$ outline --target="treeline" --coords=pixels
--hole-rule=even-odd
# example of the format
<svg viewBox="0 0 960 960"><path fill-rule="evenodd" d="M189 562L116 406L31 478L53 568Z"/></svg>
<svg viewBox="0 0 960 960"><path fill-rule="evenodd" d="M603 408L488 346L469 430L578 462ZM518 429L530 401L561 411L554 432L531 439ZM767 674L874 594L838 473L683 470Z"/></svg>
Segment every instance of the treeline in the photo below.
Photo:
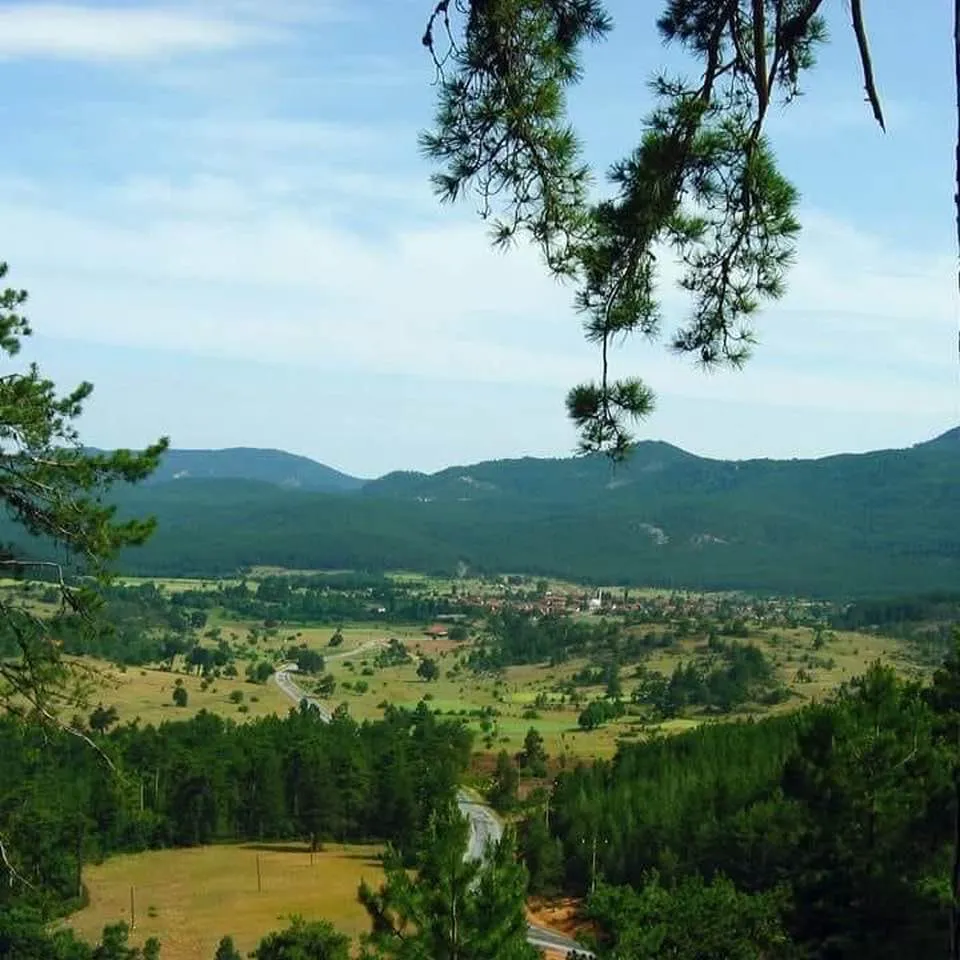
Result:
<svg viewBox="0 0 960 960"><path fill-rule="evenodd" d="M813 960L945 956L956 826L960 813L954 782L960 763L956 745L960 719L960 662L954 657L927 688L899 680L890 669L876 666L844 688L833 703L762 721L708 725L680 736L620 747L615 759L560 773L550 795L547 820L538 812L524 826L523 846L535 890L590 894L587 910L601 929L601 943L612 957L693 956L793 957Z"/></svg>
<svg viewBox="0 0 960 960"><path fill-rule="evenodd" d="M302 577L272 576L259 579L255 587L244 581L236 585L224 584L214 593L207 591L190 591L183 593L184 601L201 606L220 606L237 617L282 623L337 623L347 621L371 621L401 623L420 623L444 614L463 613L464 609L451 599L412 591L378 575L342 574L331 578L326 576Z"/></svg>
<svg viewBox="0 0 960 960"><path fill-rule="evenodd" d="M845 606L830 617L831 626L840 629L877 632L909 641L920 656L932 663L938 662L950 647L953 630L960 625L960 593L953 591L933 591L919 594L880 599L860 600Z"/></svg>
<svg viewBox="0 0 960 960"><path fill-rule="evenodd" d="M933 591L927 593L876 599L861 599L849 604L831 616L831 624L834 628L851 630L878 629L885 632L936 621L949 623L960 621L960 591Z"/></svg>
<svg viewBox="0 0 960 960"><path fill-rule="evenodd" d="M121 513L158 516L158 532L145 547L123 554L122 567L133 574L228 576L255 566L279 566L291 569L415 570L449 576L464 562L474 574L512 570L602 584L644 584L697 589L755 589L787 594L833 597L955 587L958 571L956 520L946 495L933 511L928 497L915 500L902 495L914 482L909 476L895 483L890 472L898 465L885 462L885 471L870 469L853 484L811 486L813 478L797 475L797 485L787 498L761 484L747 492L739 487L745 472L731 468L718 489L682 483L658 489L655 503L637 487L623 488L608 499L547 506L534 495L521 500L427 501L311 494L228 481L181 481L122 492ZM930 463L931 481L946 491L954 478L948 456ZM647 530L650 524L663 529L670 540L659 543ZM863 503L863 490L870 490L870 504ZM0 539L12 535L0 527Z"/></svg>
<svg viewBox="0 0 960 960"><path fill-rule="evenodd" d="M617 650L623 628L618 624L603 620L592 622L559 615L537 616L508 609L488 617L485 635L467 660L473 669L495 671L510 665L549 662L553 665L600 649Z"/></svg>
<svg viewBox="0 0 960 960"><path fill-rule="evenodd" d="M461 724L436 719L424 706L412 711L388 708L382 721L357 724L341 707L328 725L306 706L282 719L270 717L239 725L204 712L188 721L143 727L131 724L103 733L91 732L96 750L78 736L38 728L9 717L0 723L0 835L17 876L32 885L0 884L0 909L14 901L56 910L81 897L80 872L83 864L116 852L227 841L303 839L316 845L325 841L389 840L402 851L411 852L434 811L453 801L456 786L470 758L471 737Z"/></svg>
<svg viewBox="0 0 960 960"><path fill-rule="evenodd" d="M771 705L784 701L790 694L777 680L774 666L760 648L749 644L724 642L712 638L707 647L714 655L677 664L672 674L668 677L640 666L636 673L640 681L632 692L633 702L652 706L656 718L678 717L686 708L700 708L724 714L748 703Z"/></svg>

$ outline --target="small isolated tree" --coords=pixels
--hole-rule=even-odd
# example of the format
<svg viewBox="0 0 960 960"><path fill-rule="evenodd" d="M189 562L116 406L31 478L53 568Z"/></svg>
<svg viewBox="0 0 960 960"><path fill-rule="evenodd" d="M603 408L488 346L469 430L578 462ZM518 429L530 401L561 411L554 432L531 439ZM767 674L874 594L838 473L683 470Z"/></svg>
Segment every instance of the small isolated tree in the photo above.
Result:
<svg viewBox="0 0 960 960"><path fill-rule="evenodd" d="M338 647L343 644L344 640L344 634L343 636L342 626L338 626L328 642L328 646L333 648Z"/></svg>
<svg viewBox="0 0 960 960"><path fill-rule="evenodd" d="M504 749L498 753L492 784L487 797L494 808L501 811L511 810L516 804L519 781L519 774L510 756Z"/></svg>
<svg viewBox="0 0 960 960"><path fill-rule="evenodd" d="M224 936L220 941L214 956L213 960L243 960L241 953L236 949L232 937L228 936Z"/></svg>
<svg viewBox="0 0 960 960"><path fill-rule="evenodd" d="M174 688L172 695L172 700L175 706L183 708L188 705L189 697L186 687L179 685Z"/></svg>
<svg viewBox="0 0 960 960"><path fill-rule="evenodd" d="M440 675L440 669L435 660L427 657L423 657L418 665L417 674L420 678L429 683L438 679Z"/></svg>
<svg viewBox="0 0 960 960"><path fill-rule="evenodd" d="M528 769L534 777L546 777L547 769L547 755L544 744L544 739L536 728L530 727L527 732L520 758L522 765Z"/></svg>
<svg viewBox="0 0 960 960"><path fill-rule="evenodd" d="M274 672L273 666L268 661L263 660L249 663L246 668L245 675L247 682L261 685L266 683Z"/></svg>
<svg viewBox="0 0 960 960"><path fill-rule="evenodd" d="M106 708L100 703L91 713L88 721L90 729L95 732L102 734L107 732L111 726L115 725L119 718L116 707L112 705Z"/></svg>

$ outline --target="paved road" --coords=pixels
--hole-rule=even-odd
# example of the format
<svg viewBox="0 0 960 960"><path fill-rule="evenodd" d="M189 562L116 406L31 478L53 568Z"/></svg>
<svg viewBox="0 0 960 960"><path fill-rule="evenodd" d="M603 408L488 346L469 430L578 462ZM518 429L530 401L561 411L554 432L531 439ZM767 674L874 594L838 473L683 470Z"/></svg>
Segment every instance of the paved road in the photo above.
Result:
<svg viewBox="0 0 960 960"><path fill-rule="evenodd" d="M297 704L304 700L311 706L317 709L324 722L330 722L332 718L330 711L320 700L310 695L299 686L291 675L298 672L297 664L288 662L280 665L272 676L274 681L282 692ZM379 640L374 640L352 649L330 654L324 654L324 660L327 661L356 656L374 649L383 647L387 641Z"/></svg>
<svg viewBox="0 0 960 960"><path fill-rule="evenodd" d="M458 805L461 812L468 821L470 829L466 858L479 859L490 844L498 842L503 832L502 823L488 806L472 797L462 789L458 794ZM535 924L528 924L528 942L542 949L548 949L569 954L576 952L580 956L593 957L592 953L572 939L545 927Z"/></svg>
<svg viewBox="0 0 960 960"><path fill-rule="evenodd" d="M481 859L489 845L498 842L503 832L502 824L490 808L485 804L473 798L465 790L458 791L458 805L461 812L468 821L470 829L466 857L470 859ZM297 672L296 664L286 663L281 665L272 676L281 691L297 704L304 700L317 709L323 722L331 722L331 713L322 702L306 693L296 682L291 675ZM577 954L586 957L594 957L591 953L571 939L548 928L533 924L528 924L528 941L538 948ZM358 655L371 649L383 645L383 641L372 641L354 649L325 656L325 660L338 659Z"/></svg>

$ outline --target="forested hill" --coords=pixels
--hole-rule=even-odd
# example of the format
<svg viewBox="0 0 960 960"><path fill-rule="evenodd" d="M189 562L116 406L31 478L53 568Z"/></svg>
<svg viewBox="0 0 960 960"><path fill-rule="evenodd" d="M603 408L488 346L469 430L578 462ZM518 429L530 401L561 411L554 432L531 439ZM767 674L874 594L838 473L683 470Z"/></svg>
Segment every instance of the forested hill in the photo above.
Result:
<svg viewBox="0 0 960 960"><path fill-rule="evenodd" d="M171 449L166 453L158 470L147 482L154 485L181 479L243 479L260 481L287 488L318 492L347 492L359 489L365 481L304 457L277 450L240 447L216 450Z"/></svg>
<svg viewBox="0 0 960 960"><path fill-rule="evenodd" d="M323 493L249 479L194 479L188 476L123 492L122 511L156 514L161 526L149 545L125 554L122 564L131 571L169 574L224 573L259 564L300 568L411 569L450 574L463 564L473 571L553 574L588 581L656 584L697 588L740 588L827 596L884 595L955 587L960 580L960 431L909 448L804 461L716 461L697 457L665 444L642 444L629 464L615 469L603 458L501 461L449 469L433 475L393 474L366 484L352 495Z"/></svg>

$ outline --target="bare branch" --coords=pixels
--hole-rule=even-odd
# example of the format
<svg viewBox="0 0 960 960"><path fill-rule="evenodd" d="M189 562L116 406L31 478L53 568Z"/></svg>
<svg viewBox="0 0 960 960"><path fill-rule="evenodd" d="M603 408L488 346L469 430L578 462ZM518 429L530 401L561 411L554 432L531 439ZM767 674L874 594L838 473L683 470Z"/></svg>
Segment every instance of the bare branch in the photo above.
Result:
<svg viewBox="0 0 960 960"><path fill-rule="evenodd" d="M852 23L858 46L863 73L865 90L875 118L881 129L885 132L885 122L881 104L874 80L872 62L862 11L862 0L851 0Z"/></svg>
<svg viewBox="0 0 960 960"><path fill-rule="evenodd" d="M34 889L34 887L14 866L11 862L5 845L3 836L0 834L0 860L6 868L11 876L30 889Z"/></svg>

